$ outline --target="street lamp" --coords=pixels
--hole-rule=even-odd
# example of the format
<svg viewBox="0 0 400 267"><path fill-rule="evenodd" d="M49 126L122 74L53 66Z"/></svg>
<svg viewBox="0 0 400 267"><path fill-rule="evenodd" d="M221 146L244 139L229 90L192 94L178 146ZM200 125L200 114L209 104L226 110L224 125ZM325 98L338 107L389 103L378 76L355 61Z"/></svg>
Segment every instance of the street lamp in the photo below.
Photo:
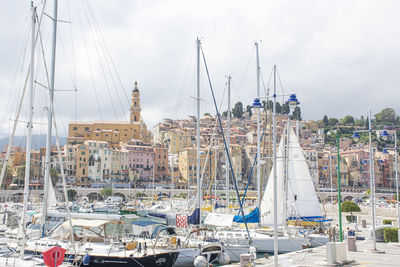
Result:
<svg viewBox="0 0 400 267"><path fill-rule="evenodd" d="M259 211L261 207L261 187L262 189L261 182L261 169L260 164L261 166L260 160L261 156L260 155L260 146L261 148L260 139L260 114L262 110L263 107L261 102L259 98L255 98L253 104L252 103L252 108L254 112L257 116L257 190L258 202L257 204ZM229 203L228 197L227 195L227 203ZM259 224L261 224L261 220L259 220Z"/></svg>
<svg viewBox="0 0 400 267"><path fill-rule="evenodd" d="M369 124L369 129L360 131L359 132L368 132L369 136L369 154L370 158L369 162L370 176L370 184L371 196L370 200L372 212L372 223L373 231L372 235L373 241L373 248L372 252L379 252L376 247L376 235L375 230L376 226L375 205L375 186L374 163L373 155L372 142L372 137L371 135L373 130L371 130L371 118L372 114L370 109ZM353 132L353 138L356 142L360 140L360 136L358 132ZM374 130L378 138L378 131Z"/></svg>
<svg viewBox="0 0 400 267"><path fill-rule="evenodd" d="M400 218L399 199L399 190L398 171L398 160L397 141L397 134L398 133L394 132L394 147L393 149L395 153L395 169L396 189L396 205L398 217L398 228L400 228ZM385 130L381 133L381 137L384 141L388 140L389 135L387 131ZM388 150L386 148L382 152L388 154Z"/></svg>
<svg viewBox="0 0 400 267"><path fill-rule="evenodd" d="M287 102L285 103L289 105L290 110L290 114L292 114L294 111L297 105L301 104L300 103L297 98L296 95L297 94L290 94L290 96Z"/></svg>
<svg viewBox="0 0 400 267"><path fill-rule="evenodd" d="M338 202L339 222L339 241L341 242L343 241L342 222L341 200L341 186L340 159L339 142L340 130L339 128L335 130L331 130L327 133L330 137L333 133L334 134L336 135L337 155L337 170L338 188Z"/></svg>

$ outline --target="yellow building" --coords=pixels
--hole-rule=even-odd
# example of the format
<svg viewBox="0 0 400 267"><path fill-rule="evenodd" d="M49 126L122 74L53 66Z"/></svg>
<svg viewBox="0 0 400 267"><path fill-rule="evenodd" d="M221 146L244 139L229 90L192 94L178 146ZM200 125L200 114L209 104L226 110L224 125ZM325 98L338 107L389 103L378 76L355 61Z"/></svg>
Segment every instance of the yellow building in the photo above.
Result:
<svg viewBox="0 0 400 267"><path fill-rule="evenodd" d="M146 142L151 142L151 133L147 129L141 118L140 97L140 93L138 89L137 82L135 82L135 86L132 91L132 95L130 113L130 121L105 121L83 122L70 122L68 130L68 144L83 144L85 140L106 141L113 147L119 146L120 142L125 142L129 141L133 138L142 140Z"/></svg>
<svg viewBox="0 0 400 267"><path fill-rule="evenodd" d="M190 135L186 132L181 130L177 130L176 129L168 131L165 135L165 139L168 149L170 152L175 154L179 152L181 150L185 148L193 146L192 145L192 143Z"/></svg>
<svg viewBox="0 0 400 267"><path fill-rule="evenodd" d="M86 145L80 145L77 147L76 154L76 185L85 185L89 184L88 175L89 156L89 151Z"/></svg>
<svg viewBox="0 0 400 267"><path fill-rule="evenodd" d="M188 184L189 187L196 186L197 182L197 150L193 146L189 148L185 148L179 151L178 162L179 160L179 169L181 177L181 181ZM215 156L214 149L207 159L207 149L202 149L200 155L200 175L204 173L203 180L205 185L210 182L210 178L214 176L215 168ZM207 163L203 172L204 165L206 158Z"/></svg>

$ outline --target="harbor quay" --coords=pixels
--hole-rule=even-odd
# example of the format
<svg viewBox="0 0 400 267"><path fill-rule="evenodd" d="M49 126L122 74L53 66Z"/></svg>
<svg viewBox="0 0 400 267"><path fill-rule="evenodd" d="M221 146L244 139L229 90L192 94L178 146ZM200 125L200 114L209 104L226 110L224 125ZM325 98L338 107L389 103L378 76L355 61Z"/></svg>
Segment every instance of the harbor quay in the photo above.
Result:
<svg viewBox="0 0 400 267"><path fill-rule="evenodd" d="M373 243L370 230L372 226L372 217L370 212L371 207L367 205L360 205L361 211L356 214L357 218L357 223L350 223L346 221L345 216L343 221L344 237L343 245L345 249L344 255L339 255L342 257L342 261L334 263L328 263L329 246L340 243L341 242L334 243L334 242L315 248L306 248L301 250L279 255L278 258L279 266L285 267L314 266L353 266L368 267L400 266L400 243L396 242L376 242L377 251L373 252ZM397 216L396 207L377 207L377 213L376 220L377 226L381 226L384 220L392 220L392 225L397 226ZM338 220L337 205L332 205L328 202L324 207L328 217L333 219L330 225L338 225ZM260 257L251 264L247 266L253 266L261 267L274 266L274 256L268 256L264 257ZM348 230L355 230L355 246L349 250ZM239 263L224 265L232 267L237 266L246 266ZM364 219L366 223L364 228L362 224ZM347 213L342 214L347 216Z"/></svg>

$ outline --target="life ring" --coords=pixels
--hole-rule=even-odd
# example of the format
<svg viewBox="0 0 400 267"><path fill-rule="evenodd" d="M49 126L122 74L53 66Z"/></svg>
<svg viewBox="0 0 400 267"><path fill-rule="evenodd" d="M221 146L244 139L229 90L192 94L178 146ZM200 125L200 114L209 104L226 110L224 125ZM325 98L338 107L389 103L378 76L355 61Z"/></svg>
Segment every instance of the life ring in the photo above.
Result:
<svg viewBox="0 0 400 267"><path fill-rule="evenodd" d="M175 245L177 242L177 237L173 236L174 237L170 237L169 240L169 245Z"/></svg>
<svg viewBox="0 0 400 267"><path fill-rule="evenodd" d="M44 264L49 267L52 267L61 265L64 260L66 249L62 248L58 246L54 246L42 252L43 256Z"/></svg>

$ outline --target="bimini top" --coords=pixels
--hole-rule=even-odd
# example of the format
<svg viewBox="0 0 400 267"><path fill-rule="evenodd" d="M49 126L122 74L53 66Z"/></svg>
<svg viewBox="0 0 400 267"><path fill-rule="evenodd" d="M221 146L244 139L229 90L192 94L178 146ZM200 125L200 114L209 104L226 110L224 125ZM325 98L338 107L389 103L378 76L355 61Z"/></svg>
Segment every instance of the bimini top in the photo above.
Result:
<svg viewBox="0 0 400 267"><path fill-rule="evenodd" d="M144 220L139 220L131 222L132 225L135 225L145 227L150 225L159 224L160 224L159 222Z"/></svg>

